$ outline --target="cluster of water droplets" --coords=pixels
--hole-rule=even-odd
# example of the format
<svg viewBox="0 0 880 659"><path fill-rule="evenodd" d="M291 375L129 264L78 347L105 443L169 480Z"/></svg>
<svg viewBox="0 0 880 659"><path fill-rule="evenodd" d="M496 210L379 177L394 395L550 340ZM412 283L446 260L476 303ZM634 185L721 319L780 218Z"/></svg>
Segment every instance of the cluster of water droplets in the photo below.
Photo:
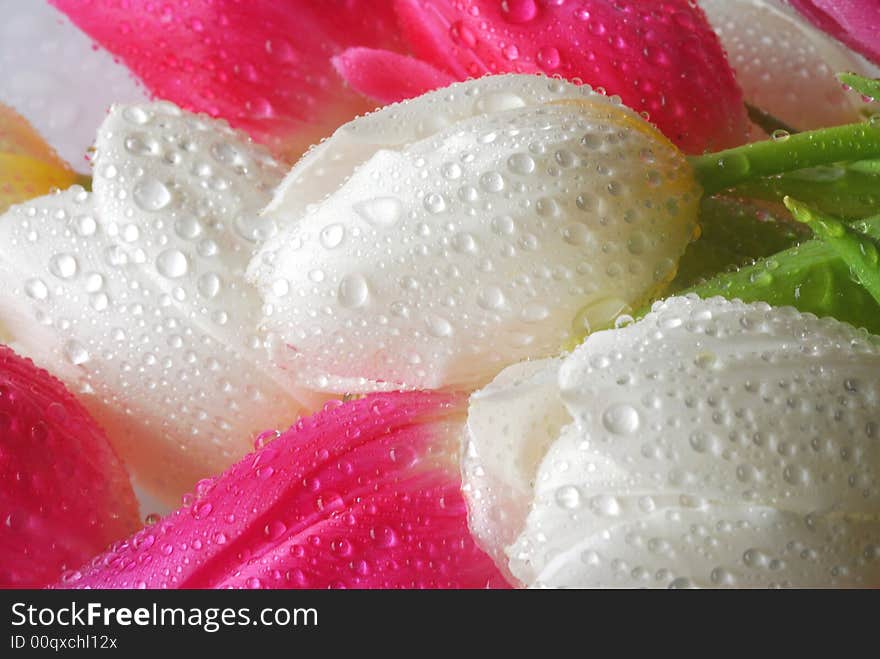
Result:
<svg viewBox="0 0 880 659"><path fill-rule="evenodd" d="M293 358L292 372L320 389L343 377L354 388L360 379L418 386L468 386L488 381L503 366L525 358L556 354L573 333L609 322L628 305L635 304L668 279L695 228L698 191L684 157L652 128L616 100L570 84L533 76L504 76L458 84L352 122L314 150L287 177L266 214L289 228L268 241L249 269L266 301L264 325L280 338L279 359ZM327 193L316 199L315 188Z"/></svg>
<svg viewBox="0 0 880 659"><path fill-rule="evenodd" d="M504 554L513 575L526 585L660 587L867 586L880 575L880 519L876 516L880 494L880 418L876 412L880 389L874 374L880 362L879 339L845 324L781 308L716 299L674 298L658 304L646 318L623 329L595 334L560 364L552 360L527 372L506 375L472 400L464 474L474 533L497 556ZM484 501L494 501L518 512L509 528L485 515ZM515 424L526 414L544 421L526 434ZM500 437L489 432L489 418L501 419Z"/></svg>
<svg viewBox="0 0 880 659"><path fill-rule="evenodd" d="M0 583L7 587L28 587L53 580L64 566L82 564L112 541L137 528L137 507L124 466L110 448L102 431L60 382L5 346L0 346L0 480L3 484L3 494L0 500L0 549L6 557L0 567ZM51 529L53 541L46 541L46 528Z"/></svg>
<svg viewBox="0 0 880 659"><path fill-rule="evenodd" d="M220 477L200 481L178 510L163 519L151 518L143 530L114 546L83 569L66 574L62 585L73 587L167 588L171 587L216 588L394 588L480 587L504 585L488 558L478 550L467 530L455 461L461 422L447 395L413 392L357 400L340 410L341 401L328 402L322 413L301 419L286 433L266 432L258 440L259 448Z"/></svg>
<svg viewBox="0 0 880 659"><path fill-rule="evenodd" d="M137 474L152 490L174 497L200 476L223 469L233 458L247 451L254 418L273 419L281 426L297 417L299 405L273 381L256 328L260 312L260 297L243 279L243 271L258 242L274 231L273 224L257 217L282 172L266 153L218 122L184 113L168 103L115 107L99 131L94 160L93 194L78 187L13 208L2 221L4 290L0 314L18 347L63 378L83 398Z"/></svg>

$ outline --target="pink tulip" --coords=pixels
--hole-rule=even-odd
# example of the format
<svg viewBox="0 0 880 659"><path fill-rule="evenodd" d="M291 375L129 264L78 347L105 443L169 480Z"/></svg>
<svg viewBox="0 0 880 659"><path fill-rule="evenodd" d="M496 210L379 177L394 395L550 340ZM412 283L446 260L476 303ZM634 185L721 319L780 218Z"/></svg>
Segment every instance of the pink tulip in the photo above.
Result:
<svg viewBox="0 0 880 659"><path fill-rule="evenodd" d="M692 153L743 143L748 128L742 96L716 36L698 5L688 0L591 0L574 3L561 0L256 0L196 0L175 4L143 0L50 0L87 33L122 59L153 93L189 109L222 117L291 158L336 126L373 105L351 88L383 104L408 98L467 77L506 72L537 72L577 79L621 96L626 104L647 114L680 148ZM351 86L347 88L333 70L333 64Z"/></svg>
<svg viewBox="0 0 880 659"><path fill-rule="evenodd" d="M464 400L454 395L412 392L374 395L344 404L336 402L275 438L275 433L263 434L263 446L215 480L200 482L191 501L171 515L118 544L58 585L62 587L145 588L316 588L339 587L370 588L478 588L507 586L493 562L475 544L468 530L465 505L460 489L458 455Z"/></svg>
<svg viewBox="0 0 880 659"><path fill-rule="evenodd" d="M348 47L362 45L387 48L401 48L390 3L372 0L197 0L175 3L150 0L49 0L84 31L122 60L156 96L172 101L186 109L220 117L288 156L297 157L306 147L357 114L370 110L373 105L340 84L329 58Z"/></svg>
<svg viewBox="0 0 880 659"><path fill-rule="evenodd" d="M685 0L595 0L573 3L556 0L396 0L395 5L403 34L418 58L459 79L503 72L532 72L578 79L618 95L633 109L646 112L676 145L690 153L742 143L746 124L741 93L713 30L696 4ZM375 79L353 70L365 54L348 52L335 60L338 69L357 90L380 100L388 99L386 77L380 66L373 67ZM395 101L406 97L403 86L408 72L399 66L401 90ZM369 57L381 61L376 53Z"/></svg>
<svg viewBox="0 0 880 659"><path fill-rule="evenodd" d="M817 26L870 59L876 64L880 64L880 3L876 0L790 0L792 5Z"/></svg>
<svg viewBox="0 0 880 659"><path fill-rule="evenodd" d="M102 431L84 409L58 380L0 344L0 508L0 586L27 587L41 586L56 579L63 570L77 567L109 544L133 531L139 524L137 504L125 471Z"/></svg>

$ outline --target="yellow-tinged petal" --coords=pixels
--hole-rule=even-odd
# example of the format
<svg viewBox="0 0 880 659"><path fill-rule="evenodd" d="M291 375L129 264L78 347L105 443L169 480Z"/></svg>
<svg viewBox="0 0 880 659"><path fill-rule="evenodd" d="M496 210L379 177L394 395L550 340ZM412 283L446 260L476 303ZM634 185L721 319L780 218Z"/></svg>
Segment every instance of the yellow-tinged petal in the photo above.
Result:
<svg viewBox="0 0 880 659"><path fill-rule="evenodd" d="M54 188L67 188L80 180L80 176L65 163L26 120L11 108L0 104L0 212L5 211L9 206L47 193Z"/></svg>

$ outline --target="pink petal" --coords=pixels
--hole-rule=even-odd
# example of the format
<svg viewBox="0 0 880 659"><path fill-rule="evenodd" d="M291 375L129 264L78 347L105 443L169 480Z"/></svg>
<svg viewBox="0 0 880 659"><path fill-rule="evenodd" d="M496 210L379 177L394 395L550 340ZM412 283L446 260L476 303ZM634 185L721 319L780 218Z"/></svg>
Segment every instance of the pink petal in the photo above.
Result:
<svg viewBox="0 0 880 659"><path fill-rule="evenodd" d="M685 151L695 153L744 143L748 130L742 95L717 38L700 8L691 0L595 0L573 3L530 0L396 0L395 4L402 29L416 55L459 78L506 72L539 72L580 80L622 97L624 103L639 111L645 111L669 138Z"/></svg>
<svg viewBox="0 0 880 659"><path fill-rule="evenodd" d="M77 567L116 540L132 532L139 524L137 504L125 471L102 431L84 409L58 380L4 346L0 346L0 514L0 586L29 587L41 586L58 578L63 570Z"/></svg>
<svg viewBox="0 0 880 659"><path fill-rule="evenodd" d="M880 3L876 0L791 0L791 4L818 27L867 57L877 64L880 64Z"/></svg>
<svg viewBox="0 0 880 659"><path fill-rule="evenodd" d="M371 109L373 105L344 86L333 69L330 58L350 46L397 47L397 33L390 3L365 0L190 0L185 3L157 2L153 0L50 0L78 26L123 61L156 96L167 99L187 109L223 118L293 160L309 145L355 115Z"/></svg>
<svg viewBox="0 0 880 659"><path fill-rule="evenodd" d="M352 48L333 58L333 63L338 73L358 92L383 104L391 103L411 98L448 85L455 81L455 78L423 61L410 57L389 51L366 48Z"/></svg>
<svg viewBox="0 0 880 659"><path fill-rule="evenodd" d="M81 579L60 586L181 588L256 587L286 588L499 587L507 585L489 558L475 546L468 529L457 461L465 399L453 395L414 392L373 395L353 402L329 404L322 412L298 422L292 429L241 461L213 482L204 481L197 487L194 501L121 543L83 569Z"/></svg>

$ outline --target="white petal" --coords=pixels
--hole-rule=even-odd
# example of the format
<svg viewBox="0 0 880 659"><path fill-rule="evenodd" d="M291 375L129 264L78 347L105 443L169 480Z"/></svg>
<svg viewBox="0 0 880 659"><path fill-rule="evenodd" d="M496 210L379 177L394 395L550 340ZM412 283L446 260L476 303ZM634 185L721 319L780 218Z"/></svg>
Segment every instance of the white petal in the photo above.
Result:
<svg viewBox="0 0 880 659"><path fill-rule="evenodd" d="M45 1L0 0L0 89L0 102L11 106L28 119L61 156L79 171L89 171L85 153L94 141L95 133L112 103L143 101L149 97L125 66L115 61L107 51L95 47L91 39L70 23L66 17Z"/></svg>
<svg viewBox="0 0 880 659"><path fill-rule="evenodd" d="M880 415L877 411L880 398L880 340L839 322L758 304L674 298L655 306L655 312L627 328L594 334L559 367L559 397L548 409L562 402L573 421L560 432L542 458L535 475L529 517L508 551L510 572L524 584L569 587L608 586L866 586L880 579ZM508 440L487 428L469 439L482 454L489 454ZM493 498L496 486L475 481L464 471L471 507L478 489L480 498ZM543 431L520 443L518 451L532 451L548 443Z"/></svg>
<svg viewBox="0 0 880 659"><path fill-rule="evenodd" d="M279 337L277 355L300 380L318 388L334 388L329 378L343 378L352 389L377 386L470 387L487 382L504 366L522 359L557 355L575 331L574 320L602 325L628 306L640 303L671 274L694 229L698 191L685 158L651 126L612 99L563 82L532 76L505 76L460 83L352 122L314 151L289 176L267 214L288 228L268 242L249 269L268 306L264 326Z"/></svg>
<svg viewBox="0 0 880 659"><path fill-rule="evenodd" d="M251 448L254 433L291 424L301 413L304 405L275 382L256 329L260 311L259 295L243 278L243 270L255 247L249 238L256 211L267 202L270 188L281 178L278 168L265 153L217 122L188 115L165 103L114 108L98 137L93 195L76 188L13 208L0 222L3 297L0 314L18 345L32 358L64 379L82 397L144 485L167 500L177 497L198 479L219 472Z"/></svg>
<svg viewBox="0 0 880 659"><path fill-rule="evenodd" d="M504 548L512 543L525 522L532 496L537 469L545 453L571 419L559 397L558 380L559 359L547 359L513 365L505 370L490 384L471 396L462 459L462 469L465 476L463 491L469 503L469 524L475 537L502 567L506 567Z"/></svg>
<svg viewBox="0 0 880 659"><path fill-rule="evenodd" d="M865 104L857 94L846 91L834 75L848 70L870 76L871 68L864 59L827 35L816 29L785 4L771 0L700 0L701 4L720 39L748 102L802 130L859 121Z"/></svg>

